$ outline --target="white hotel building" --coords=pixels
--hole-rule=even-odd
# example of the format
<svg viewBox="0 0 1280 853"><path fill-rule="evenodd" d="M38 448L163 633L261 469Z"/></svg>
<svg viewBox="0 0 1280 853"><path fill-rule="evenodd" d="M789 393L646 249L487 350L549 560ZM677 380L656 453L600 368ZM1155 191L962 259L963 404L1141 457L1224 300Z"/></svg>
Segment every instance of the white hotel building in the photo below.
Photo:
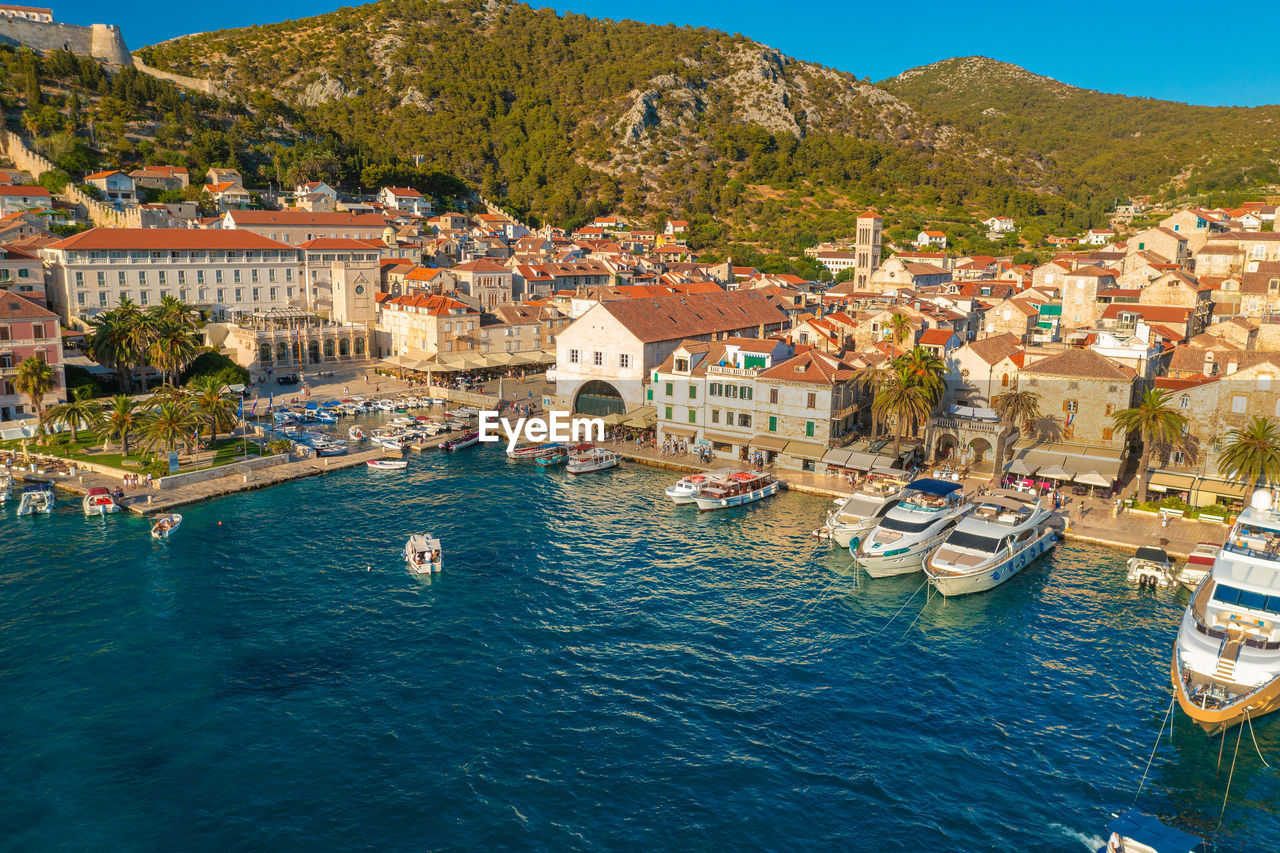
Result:
<svg viewBox="0 0 1280 853"><path fill-rule="evenodd" d="M98 312L117 307L126 296L142 307L158 304L164 296L174 296L220 319L231 312L263 311L298 304L304 299L298 249L249 231L178 229L119 229L95 228L51 244L40 251L48 267L48 301L66 322L86 321Z"/></svg>

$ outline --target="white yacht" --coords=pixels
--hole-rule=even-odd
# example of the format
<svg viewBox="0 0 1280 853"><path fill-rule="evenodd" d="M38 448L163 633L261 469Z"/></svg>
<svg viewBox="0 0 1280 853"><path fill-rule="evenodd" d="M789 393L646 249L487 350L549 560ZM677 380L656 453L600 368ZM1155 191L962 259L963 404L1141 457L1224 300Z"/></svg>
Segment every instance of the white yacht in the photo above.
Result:
<svg viewBox="0 0 1280 853"><path fill-rule="evenodd" d="M1051 508L1044 506L1038 496L1028 492L1001 489L978 498L972 512L961 520L924 563L924 570L929 581L942 595L951 596L987 591L1003 583L1055 546L1058 538L1058 524Z"/></svg>
<svg viewBox="0 0 1280 853"><path fill-rule="evenodd" d="M1253 493L1249 506L1240 514L1215 561L1211 572L1197 588L1182 618L1171 661L1171 677L1178 701L1183 710L1211 735L1280 708L1280 511L1270 490L1260 488Z"/></svg>
<svg viewBox="0 0 1280 853"><path fill-rule="evenodd" d="M27 516L35 514L51 514L55 503L55 497L52 487L47 484L25 486L22 493L17 514L21 516Z"/></svg>
<svg viewBox="0 0 1280 853"><path fill-rule="evenodd" d="M569 474L580 474L600 471L619 466L620 456L616 452L603 448L594 447L589 449L570 453L566 469Z"/></svg>
<svg viewBox="0 0 1280 853"><path fill-rule="evenodd" d="M838 506L829 511L825 524L814 533L820 538L829 539L842 548L855 547L865 535L877 526L885 514L897 505L906 486L905 481L892 477L872 474L860 484L854 492Z"/></svg>
<svg viewBox="0 0 1280 853"><path fill-rule="evenodd" d="M715 479L722 479L733 473L731 468L722 468L700 473L691 474L682 478L672 485L666 488L665 495L677 505L694 504L694 495L708 482Z"/></svg>
<svg viewBox="0 0 1280 853"><path fill-rule="evenodd" d="M442 566L442 547L440 541L432 533L412 535L406 544L404 553L406 561L411 571L417 574L428 574L441 572Z"/></svg>
<svg viewBox="0 0 1280 853"><path fill-rule="evenodd" d="M1126 564L1128 581L1143 588L1162 589L1177 584L1175 568L1171 559L1163 548L1151 546L1140 546Z"/></svg>
<svg viewBox="0 0 1280 853"><path fill-rule="evenodd" d="M181 524L183 519L182 515L175 513L158 515L151 529L151 535L153 539L158 539L167 540L172 533L178 529Z"/></svg>
<svg viewBox="0 0 1280 853"><path fill-rule="evenodd" d="M897 504L882 517L877 526L856 545L849 547L856 564L874 578L911 573L921 569L925 557L974 506L964 496L960 483L927 478L914 481L906 486Z"/></svg>

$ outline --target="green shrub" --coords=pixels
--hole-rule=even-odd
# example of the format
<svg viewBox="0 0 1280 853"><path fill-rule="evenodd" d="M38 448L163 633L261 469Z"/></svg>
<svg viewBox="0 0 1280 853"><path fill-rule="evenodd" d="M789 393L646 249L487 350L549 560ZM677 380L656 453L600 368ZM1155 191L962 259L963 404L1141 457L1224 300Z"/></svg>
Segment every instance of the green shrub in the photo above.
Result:
<svg viewBox="0 0 1280 853"><path fill-rule="evenodd" d="M213 351L206 351L198 356L182 375L182 383L187 384L199 377L212 376L225 385L246 384L250 382L249 371L238 365L224 354Z"/></svg>

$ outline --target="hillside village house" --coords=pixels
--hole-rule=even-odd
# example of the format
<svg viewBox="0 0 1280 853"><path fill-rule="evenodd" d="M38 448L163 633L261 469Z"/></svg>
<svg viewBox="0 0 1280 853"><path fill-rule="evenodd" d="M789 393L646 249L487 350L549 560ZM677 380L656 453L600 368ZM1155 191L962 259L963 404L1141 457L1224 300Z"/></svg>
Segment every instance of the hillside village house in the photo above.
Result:
<svg viewBox="0 0 1280 853"><path fill-rule="evenodd" d="M1270 318L1280 314L1280 261L1260 261L1252 272L1245 273L1240 277L1238 311L1247 318L1257 319Z"/></svg>
<svg viewBox="0 0 1280 853"><path fill-rule="evenodd" d="M34 355L49 364L53 370L53 388L41 401L47 406L64 401L66 397L60 326L56 314L16 294L0 293L0 422L19 419L33 412L29 399L19 394L13 384L19 363Z"/></svg>
<svg viewBox="0 0 1280 853"><path fill-rule="evenodd" d="M453 267L450 271L458 280L460 289L479 304L485 310L490 310L513 301L513 272L495 261L483 257Z"/></svg>
<svg viewBox="0 0 1280 853"><path fill-rule="evenodd" d="M6 215L25 210L46 209L52 207L52 196L46 188L36 185L0 185L0 216Z"/></svg>
<svg viewBox="0 0 1280 853"><path fill-rule="evenodd" d="M418 191L411 188L385 187L379 191L377 199L387 210L398 211L415 216L430 216L432 209L432 204Z"/></svg>
<svg viewBox="0 0 1280 853"><path fill-rule="evenodd" d="M46 307L46 299L43 263L37 255L30 251L11 246L0 245L0 297L5 293L14 293L42 307Z"/></svg>
<svg viewBox="0 0 1280 853"><path fill-rule="evenodd" d="M784 331L787 318L762 295L753 290L617 300L591 303L556 339L556 390L564 408L585 414L606 415L653 405L651 388L646 387L652 371L685 340L721 340L727 337L763 337Z"/></svg>
<svg viewBox="0 0 1280 853"><path fill-rule="evenodd" d="M141 167L129 173L129 177L133 179L135 187L159 190L180 190L189 186L189 173L185 167L148 165Z"/></svg>
<svg viewBox="0 0 1280 853"><path fill-rule="evenodd" d="M981 221L991 233L1000 234L1011 232L1015 229L1015 221L1009 217L993 216Z"/></svg>
<svg viewBox="0 0 1280 853"><path fill-rule="evenodd" d="M237 183L227 182L219 182L215 183L207 183L203 188L220 211L226 211L242 208L252 204L252 196L244 187Z"/></svg>
<svg viewBox="0 0 1280 853"><path fill-rule="evenodd" d="M1181 265L1187 262L1192 255L1187 237L1164 227L1157 226L1134 234L1126 242L1126 253L1133 253L1152 250L1172 263Z"/></svg>
<svg viewBox="0 0 1280 853"><path fill-rule="evenodd" d="M188 229L121 229L95 228L50 244L39 251L48 266L48 301L66 321L82 324L98 312L116 307L126 296L142 307L157 304L169 294L219 317L229 311L249 312L288 307L299 293L299 253L293 247L250 232Z"/></svg>
<svg viewBox="0 0 1280 853"><path fill-rule="evenodd" d="M944 232L933 230L926 230L918 233L915 242L917 246L923 249L928 247L945 248L947 243L947 239Z"/></svg>
<svg viewBox="0 0 1280 853"><path fill-rule="evenodd" d="M1256 271L1260 263L1280 261L1280 232L1268 232L1254 233L1239 231L1234 231L1214 236L1197 257L1197 273L1207 272L1224 274ZM1202 270L1200 261L1201 256L1212 255L1215 251L1229 256L1229 260L1225 265L1220 259L1214 264L1215 270Z"/></svg>
<svg viewBox="0 0 1280 853"><path fill-rule="evenodd" d="M1095 266L1086 266L1062 274L1061 286L1062 326L1067 330L1089 328L1096 324L1102 308L1098 300L1099 292L1115 288L1115 271Z"/></svg>
<svg viewBox="0 0 1280 853"><path fill-rule="evenodd" d="M294 245L319 238L334 238L384 241L388 238L394 239L395 231L383 216L373 214L323 213L295 210L230 210L223 216L222 229L244 231L261 235L271 240Z"/></svg>
<svg viewBox="0 0 1280 853"><path fill-rule="evenodd" d="M134 204L137 200L134 179L127 174L119 170L107 170L85 176L85 183L98 189L104 201L114 204Z"/></svg>
<svg viewBox="0 0 1280 853"><path fill-rule="evenodd" d="M456 299L442 295L407 294L395 297L380 295L377 320L378 340L378 354L428 359L440 354L481 351L481 312Z"/></svg>
<svg viewBox="0 0 1280 853"><path fill-rule="evenodd" d="M1229 231L1228 225L1218 218L1204 211L1194 210L1182 210L1174 213L1160 221L1159 225L1187 238L1189 252L1196 253L1214 236Z"/></svg>

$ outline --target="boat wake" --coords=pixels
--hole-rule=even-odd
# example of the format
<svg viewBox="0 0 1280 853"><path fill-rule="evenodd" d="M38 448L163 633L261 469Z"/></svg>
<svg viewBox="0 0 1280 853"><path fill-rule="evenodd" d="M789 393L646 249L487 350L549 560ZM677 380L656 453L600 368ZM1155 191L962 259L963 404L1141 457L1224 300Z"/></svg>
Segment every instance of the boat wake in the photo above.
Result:
<svg viewBox="0 0 1280 853"><path fill-rule="evenodd" d="M1100 836L1087 834L1073 829L1057 823L1051 823L1050 828L1058 831L1067 838L1078 841L1087 849L1093 853L1106 846L1107 840Z"/></svg>

